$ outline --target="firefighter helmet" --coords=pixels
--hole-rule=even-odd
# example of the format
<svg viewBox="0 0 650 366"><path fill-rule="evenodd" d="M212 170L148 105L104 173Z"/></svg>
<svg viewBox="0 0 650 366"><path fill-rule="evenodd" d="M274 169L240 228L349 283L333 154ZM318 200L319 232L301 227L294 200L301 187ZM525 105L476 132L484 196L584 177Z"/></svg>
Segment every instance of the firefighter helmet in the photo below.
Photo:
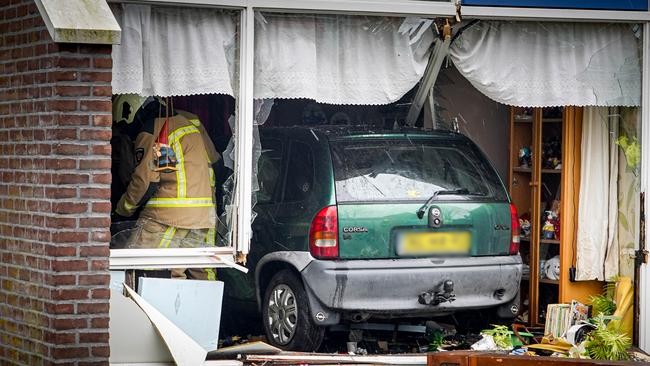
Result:
<svg viewBox="0 0 650 366"><path fill-rule="evenodd" d="M125 123L129 124L133 122L136 113L144 104L148 97L141 96L136 94L119 94L113 101L112 112L113 118L113 122L116 123L124 121Z"/></svg>

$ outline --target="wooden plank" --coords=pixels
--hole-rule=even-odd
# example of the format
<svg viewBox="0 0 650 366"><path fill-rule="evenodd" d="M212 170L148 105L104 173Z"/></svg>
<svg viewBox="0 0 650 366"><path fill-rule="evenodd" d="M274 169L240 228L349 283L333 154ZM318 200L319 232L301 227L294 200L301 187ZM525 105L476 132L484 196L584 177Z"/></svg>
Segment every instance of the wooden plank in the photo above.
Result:
<svg viewBox="0 0 650 366"><path fill-rule="evenodd" d="M605 361L582 359L576 359L538 356L538 357L506 355L492 352L460 351L452 351L450 352L441 352L428 354L427 363L428 366L508 366L589 366L612 365L630 366L639 364L629 361Z"/></svg>
<svg viewBox="0 0 650 366"><path fill-rule="evenodd" d="M535 108L533 117L534 121L533 126L533 173L531 185L531 204L532 208L531 215L531 241L530 264L530 295L529 322L533 325L539 324L539 291L538 284L540 270L539 267L539 255L541 224L540 209L541 205L540 201L541 197L540 185L542 160L541 162L542 150L541 146L542 140L542 108Z"/></svg>
<svg viewBox="0 0 650 366"><path fill-rule="evenodd" d="M257 362L277 364L337 364L341 363L358 364L389 365L427 365L427 355L383 355L363 356L349 355L327 354L293 353L284 353L276 355L245 355L245 361L254 363Z"/></svg>

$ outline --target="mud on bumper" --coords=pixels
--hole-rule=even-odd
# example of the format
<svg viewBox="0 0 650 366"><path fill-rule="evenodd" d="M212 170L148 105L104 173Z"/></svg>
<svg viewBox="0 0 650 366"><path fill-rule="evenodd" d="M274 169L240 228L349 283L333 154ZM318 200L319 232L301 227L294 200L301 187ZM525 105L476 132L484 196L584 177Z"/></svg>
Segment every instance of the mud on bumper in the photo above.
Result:
<svg viewBox="0 0 650 366"><path fill-rule="evenodd" d="M522 259L518 256L509 256L450 258L442 259L438 258L334 261L312 260L301 272L309 298L312 315L317 324L326 325L337 324L343 314L363 313L382 316L433 316L463 310L508 306L518 294L522 271ZM421 304L418 299L422 293L435 291L447 280L452 280L455 300L434 305Z"/></svg>

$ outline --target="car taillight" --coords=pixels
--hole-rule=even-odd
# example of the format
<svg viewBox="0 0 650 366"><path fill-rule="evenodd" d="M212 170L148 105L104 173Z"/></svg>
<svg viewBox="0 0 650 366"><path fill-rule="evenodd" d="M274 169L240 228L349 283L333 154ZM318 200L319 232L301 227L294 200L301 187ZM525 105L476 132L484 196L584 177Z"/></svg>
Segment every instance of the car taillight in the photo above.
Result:
<svg viewBox="0 0 650 366"><path fill-rule="evenodd" d="M509 248L509 254L514 255L518 254L519 250L520 240L520 228L518 216L517 211L515 205L511 203L510 205L511 225L511 240Z"/></svg>
<svg viewBox="0 0 650 366"><path fill-rule="evenodd" d="M330 206L322 209L318 212L312 221L310 228L309 239L309 245L311 254L316 258L323 259L331 259L338 258L339 251L338 242L338 223L337 210L336 206Z"/></svg>

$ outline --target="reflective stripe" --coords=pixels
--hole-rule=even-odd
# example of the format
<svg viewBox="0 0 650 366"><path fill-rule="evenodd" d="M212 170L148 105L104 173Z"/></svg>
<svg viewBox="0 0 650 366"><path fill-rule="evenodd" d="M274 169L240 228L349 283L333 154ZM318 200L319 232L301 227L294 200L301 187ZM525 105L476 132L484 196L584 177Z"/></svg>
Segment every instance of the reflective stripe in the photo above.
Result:
<svg viewBox="0 0 650 366"><path fill-rule="evenodd" d="M201 124L199 119L189 119L189 123L190 121L193 125L198 127Z"/></svg>
<svg viewBox="0 0 650 366"><path fill-rule="evenodd" d="M200 132L196 127L192 126L185 126L172 131L169 135L169 140L170 144L188 134L195 133L200 133Z"/></svg>
<svg viewBox="0 0 650 366"><path fill-rule="evenodd" d="M161 240L159 244L159 248L167 248L169 247L174 236L176 232L176 228L174 227L168 227L165 231Z"/></svg>
<svg viewBox="0 0 650 366"><path fill-rule="evenodd" d="M215 207L211 197L201 197L199 198L152 198L147 202L146 206L151 207Z"/></svg>
<svg viewBox="0 0 650 366"><path fill-rule="evenodd" d="M181 198L186 197L187 183L186 178L186 174L184 164L184 158L182 146L177 139L173 146L174 150L176 151L177 161L176 179L177 181L177 197Z"/></svg>
<svg viewBox="0 0 650 366"><path fill-rule="evenodd" d="M215 281L217 280L216 273L214 269L205 269L205 271L207 275L207 280L211 281Z"/></svg>
<svg viewBox="0 0 650 366"><path fill-rule="evenodd" d="M204 240L206 244L213 246L215 245L215 228L209 228L207 231L206 235L205 240Z"/></svg>
<svg viewBox="0 0 650 366"><path fill-rule="evenodd" d="M208 167L209 173L210 181L210 185L213 189L215 187L216 183L214 172L211 166Z"/></svg>
<svg viewBox="0 0 650 366"><path fill-rule="evenodd" d="M125 209L125 210L130 212L135 210L137 207L137 205L132 205L125 196L123 201L123 205Z"/></svg>
<svg viewBox="0 0 650 366"><path fill-rule="evenodd" d="M184 165L184 158L182 145L179 140L186 135L200 132L195 126L184 126L173 131L169 136L169 142L176 154L177 158L177 168L176 172L177 190L177 197L182 198L186 197L187 193L187 182L186 173Z"/></svg>

